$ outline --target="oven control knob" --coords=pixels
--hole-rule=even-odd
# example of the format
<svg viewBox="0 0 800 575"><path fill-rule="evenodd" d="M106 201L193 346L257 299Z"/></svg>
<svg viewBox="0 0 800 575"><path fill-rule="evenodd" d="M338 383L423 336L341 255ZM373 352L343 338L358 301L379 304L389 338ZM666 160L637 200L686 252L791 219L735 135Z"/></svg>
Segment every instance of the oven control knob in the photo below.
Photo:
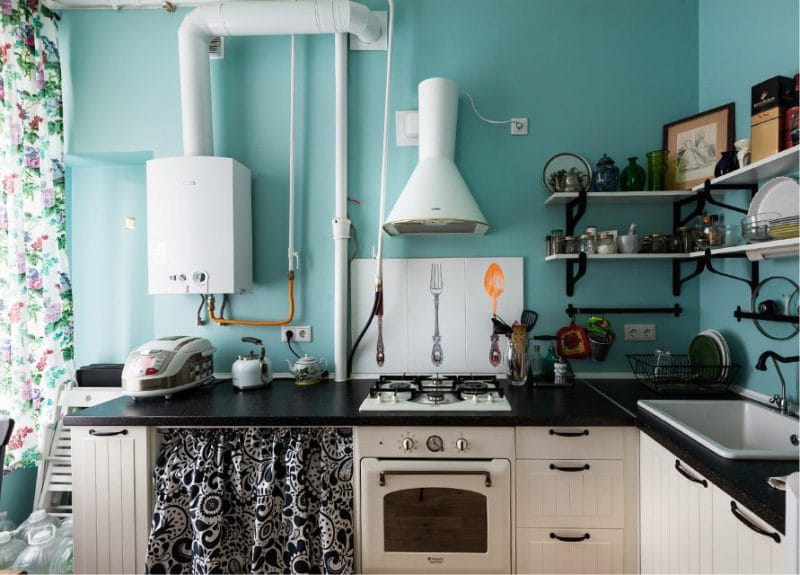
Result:
<svg viewBox="0 0 800 575"><path fill-rule="evenodd" d="M459 452L463 452L467 450L469 446L469 444L467 440L462 437L463 438L458 438L456 441L456 447Z"/></svg>
<svg viewBox="0 0 800 575"><path fill-rule="evenodd" d="M412 438L408 437L404 437L401 442L401 446L404 452L411 452L414 446L414 442Z"/></svg>
<svg viewBox="0 0 800 575"><path fill-rule="evenodd" d="M437 435L431 435L427 440L426 444L428 448L431 452L439 452L443 451L444 446L443 441L441 437Z"/></svg>

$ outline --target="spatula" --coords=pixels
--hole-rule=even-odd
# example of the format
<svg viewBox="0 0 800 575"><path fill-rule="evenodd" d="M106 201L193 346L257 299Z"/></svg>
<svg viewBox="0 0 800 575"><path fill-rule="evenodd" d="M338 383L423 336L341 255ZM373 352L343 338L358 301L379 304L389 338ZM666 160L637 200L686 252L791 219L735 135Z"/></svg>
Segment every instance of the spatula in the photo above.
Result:
<svg viewBox="0 0 800 575"><path fill-rule="evenodd" d="M525 309L522 313L520 322L526 326L526 331L529 333L533 328L536 324L538 320L538 313L532 310Z"/></svg>

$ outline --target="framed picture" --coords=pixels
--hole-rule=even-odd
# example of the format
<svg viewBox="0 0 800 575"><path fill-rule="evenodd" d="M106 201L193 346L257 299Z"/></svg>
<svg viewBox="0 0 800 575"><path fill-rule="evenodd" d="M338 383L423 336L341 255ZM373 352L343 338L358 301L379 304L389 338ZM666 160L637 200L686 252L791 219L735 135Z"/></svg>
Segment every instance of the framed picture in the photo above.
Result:
<svg viewBox="0 0 800 575"><path fill-rule="evenodd" d="M665 125L663 129L663 149L668 150L668 164L666 182L668 190L680 190L689 189L707 179L713 178L715 165L721 157L721 152L733 149L735 124L734 120L735 106L733 102Z"/></svg>

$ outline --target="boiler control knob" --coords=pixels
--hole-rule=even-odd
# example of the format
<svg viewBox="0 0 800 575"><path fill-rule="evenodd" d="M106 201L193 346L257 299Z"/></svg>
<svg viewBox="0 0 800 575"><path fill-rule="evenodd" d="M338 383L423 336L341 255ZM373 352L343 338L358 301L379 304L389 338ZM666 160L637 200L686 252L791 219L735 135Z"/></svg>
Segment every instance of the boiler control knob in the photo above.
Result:
<svg viewBox="0 0 800 575"><path fill-rule="evenodd" d="M463 452L467 450L469 445L468 441L464 438L460 438L456 440L456 447L459 452Z"/></svg>
<svg viewBox="0 0 800 575"><path fill-rule="evenodd" d="M412 450L414 446L414 442L412 438L408 437L404 437L401 442L401 444L403 451L409 452Z"/></svg>

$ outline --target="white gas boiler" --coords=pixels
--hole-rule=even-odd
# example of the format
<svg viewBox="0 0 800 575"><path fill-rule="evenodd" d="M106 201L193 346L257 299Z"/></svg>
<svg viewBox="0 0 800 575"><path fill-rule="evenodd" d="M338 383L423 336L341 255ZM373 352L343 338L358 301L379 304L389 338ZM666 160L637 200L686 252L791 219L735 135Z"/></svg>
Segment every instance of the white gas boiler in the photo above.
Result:
<svg viewBox="0 0 800 575"><path fill-rule="evenodd" d="M184 156L152 159L146 164L147 192L148 289L150 294L245 293L252 291L252 238L251 171L231 158L204 156Z"/></svg>

